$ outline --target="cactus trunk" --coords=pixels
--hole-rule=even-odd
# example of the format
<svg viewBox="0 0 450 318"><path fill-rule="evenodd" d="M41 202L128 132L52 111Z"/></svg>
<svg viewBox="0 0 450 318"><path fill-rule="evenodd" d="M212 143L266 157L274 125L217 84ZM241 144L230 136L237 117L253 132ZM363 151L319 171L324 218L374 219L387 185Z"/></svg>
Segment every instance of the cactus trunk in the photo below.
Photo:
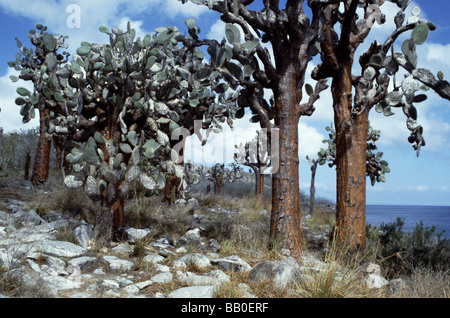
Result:
<svg viewBox="0 0 450 318"><path fill-rule="evenodd" d="M300 221L299 170L298 143L299 138L298 133L298 124L300 113L298 107L301 97L302 92L297 88L297 72L291 69L284 77L276 97L276 103L275 124L279 129L279 162L278 171L273 174L272 185L272 210L270 226L270 234L271 248L276 247L273 245L279 243L284 252L292 256L296 257L301 254L301 241L302 233Z"/></svg>
<svg viewBox="0 0 450 318"><path fill-rule="evenodd" d="M214 186L214 193L215 195L219 195L221 194L222 186L222 177L218 177L215 179Z"/></svg>
<svg viewBox="0 0 450 318"><path fill-rule="evenodd" d="M114 204L112 208L113 220L113 232L117 231L119 229L123 226L123 216L124 202L124 198L119 198Z"/></svg>
<svg viewBox="0 0 450 318"><path fill-rule="evenodd" d="M40 115L40 132L39 139L34 162L32 176L31 180L33 185L37 186L47 181L49 173L50 158L52 139L46 136L46 126L45 121L50 118L50 112L47 108L39 111Z"/></svg>
<svg viewBox="0 0 450 318"><path fill-rule="evenodd" d="M255 188L257 198L261 200L264 196L264 174L261 173L259 169L257 170L259 171L255 171L256 179L256 190Z"/></svg>
<svg viewBox="0 0 450 318"><path fill-rule="evenodd" d="M262 174L260 168L254 165L250 165L255 174L255 194L258 199L263 199L264 195L264 174Z"/></svg>
<svg viewBox="0 0 450 318"><path fill-rule="evenodd" d="M366 237L365 219L366 197L366 164L367 134L369 123L367 110L357 114L352 113L352 98L351 65L352 64L342 67L342 72L333 79L332 89L334 102L336 135L337 195L336 227L335 230L338 241L347 243L351 252L365 247Z"/></svg>
<svg viewBox="0 0 450 318"><path fill-rule="evenodd" d="M313 165L311 167L311 176L310 195L310 212L311 216L314 212L315 206L315 179L318 163L318 161L315 161Z"/></svg>
<svg viewBox="0 0 450 318"><path fill-rule="evenodd" d="M110 242L112 235L113 218L112 207L102 201L99 205L98 210L96 214L95 235L96 239L102 239Z"/></svg>

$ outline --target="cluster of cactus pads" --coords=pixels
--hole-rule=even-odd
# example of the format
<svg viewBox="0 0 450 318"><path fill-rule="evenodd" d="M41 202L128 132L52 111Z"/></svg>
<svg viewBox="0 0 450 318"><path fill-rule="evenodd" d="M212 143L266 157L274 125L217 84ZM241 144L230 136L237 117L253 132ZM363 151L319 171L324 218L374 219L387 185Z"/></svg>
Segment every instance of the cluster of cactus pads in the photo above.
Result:
<svg viewBox="0 0 450 318"><path fill-rule="evenodd" d="M401 52L395 52L393 44L390 48L390 54L381 50L381 52L374 54L367 59L363 73L364 80L368 83L376 81L376 84L369 95L377 96L383 92L383 86L388 84L392 76L394 88L391 92L385 92L384 98L376 105L375 109L378 113L382 113L386 116L390 116L394 114L392 108L401 108L407 119L407 127L411 133L408 140L413 146L419 156L421 147L425 145L425 141L423 137L423 128L417 121L417 110L414 104L420 103L428 98L425 94L416 93L419 91L428 91L429 87L422 85L411 73L417 66L418 57L415 46L424 44L428 37L429 32L437 29L432 22L419 18L420 12L420 8L416 6L412 10L412 15L406 20L404 10L400 10L395 17L395 22L397 29L404 28L412 28L411 37L403 42L401 48ZM408 73L400 84L395 81L395 76L399 71L402 66ZM410 1L399 1L398 6L406 8L406 4ZM437 75L442 78L442 73Z"/></svg>
<svg viewBox="0 0 450 318"><path fill-rule="evenodd" d="M391 171L387 161L381 159L383 155L383 152L375 152L378 148L375 143L380 137L380 130L376 130L369 126L367 134L366 168L366 175L370 178L372 187L377 182L386 182L386 176L385 174ZM308 156L306 158L311 166L316 164L323 165L328 162L329 167L336 165L336 133L332 124L324 129L329 132L329 139L323 140L323 143L328 145L327 148L320 148L317 159L313 159Z"/></svg>
<svg viewBox="0 0 450 318"><path fill-rule="evenodd" d="M68 72L62 66L68 62L69 53L66 52L58 53L61 49L67 49L68 45L64 43L67 37L46 32L47 28L39 23L35 30L31 30L28 36L31 42L36 48L35 50L26 48L18 38L16 38L18 48L20 52L16 54L16 60L8 62L9 66L20 72L19 76L11 75L11 81L16 82L20 79L33 82L34 92L30 92L27 88L19 87L17 90L18 96L14 102L21 107L20 113L23 117L23 123L27 123L36 116L36 111L47 109L51 110L58 107L58 102L64 102L63 97L59 92L62 85L67 82ZM51 92L55 92L53 99ZM52 112L53 116L56 113Z"/></svg>
<svg viewBox="0 0 450 318"><path fill-rule="evenodd" d="M34 107L46 108L50 115L47 121L47 133L53 137L63 137L75 142L74 146L65 157L71 168L65 177L65 184L70 188L83 188L89 196L110 206L119 198L124 196L134 182L139 181L150 194L155 194L164 187L167 174L176 175L181 181L181 191L190 183L198 183L199 175L186 174L183 164L183 152L178 145L183 139L194 132L194 121L203 119L203 128L218 127L225 121L232 126L236 96L223 84L222 73L215 71L215 66L204 59L205 55L199 48L198 39L199 28L191 17L186 22L190 35L186 37L180 33L178 28L173 26L157 28L154 35L147 35L142 39L136 37L135 31L129 24L125 31L115 27L111 31L106 27L99 27L109 38L109 43L105 44L83 42L69 63L67 51L61 54L57 52L64 44L65 37L45 32L47 27L37 26L41 32L31 31L29 37L36 48L35 52L20 45L22 57L18 53L16 62L10 62L10 66L22 71L20 78L34 81L36 91L32 93L22 87L17 91L21 96L15 102L23 107L21 112L25 121L34 116ZM176 141L170 138L175 131Z"/></svg>

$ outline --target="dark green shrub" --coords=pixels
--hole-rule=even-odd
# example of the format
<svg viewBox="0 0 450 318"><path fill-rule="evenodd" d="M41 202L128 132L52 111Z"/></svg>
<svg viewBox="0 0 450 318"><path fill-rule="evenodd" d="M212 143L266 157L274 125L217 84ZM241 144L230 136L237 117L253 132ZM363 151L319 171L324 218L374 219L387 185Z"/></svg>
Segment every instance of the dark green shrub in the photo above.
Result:
<svg viewBox="0 0 450 318"><path fill-rule="evenodd" d="M378 227L367 226L367 237L370 244L378 244L377 259L382 264L386 271L387 276L391 277L411 273L414 269L419 268L438 270L446 268L450 265L450 240L442 237L444 232L438 232L436 226L425 226L422 221L417 224L412 233L403 232L404 219L398 218L393 222L389 223L383 223Z"/></svg>

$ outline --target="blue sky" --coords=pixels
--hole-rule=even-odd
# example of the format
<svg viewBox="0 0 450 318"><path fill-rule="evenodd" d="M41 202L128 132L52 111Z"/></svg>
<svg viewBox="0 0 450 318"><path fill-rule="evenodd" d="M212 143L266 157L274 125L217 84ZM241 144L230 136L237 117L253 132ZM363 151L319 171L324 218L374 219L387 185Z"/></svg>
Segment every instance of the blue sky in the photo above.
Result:
<svg viewBox="0 0 450 318"><path fill-rule="evenodd" d="M14 103L16 88L20 86L30 87L28 83L12 83L9 78L15 72L8 67L7 62L14 59L18 49L14 38L18 37L26 47L32 47L27 38L28 32L38 23L47 25L50 32L68 35L69 51L74 52L82 41L103 43L109 39L97 29L102 25L110 27L119 26L124 28L129 20L141 37L160 26L174 25L185 31L184 20L189 17L196 17L202 36L222 40L224 33L224 26L217 14L202 6L198 6L190 3L183 5L177 0L137 0L133 1L115 0L49 0L0 0L0 44L0 124L6 131L37 126L36 119L23 126L18 108ZM409 133L406 127L406 118L399 110L395 116L387 118L372 111L370 118L373 128L381 130L381 138L378 143L379 148L384 154L383 159L388 161L392 170L387 176L387 182L367 187L367 204L450 205L450 102L439 98L434 92L428 91L428 100L418 105L419 121L424 126L424 136L427 142L418 159L407 139ZM420 67L428 68L435 74L440 70L450 79L450 44L449 40L450 24L448 17L450 0L415 0L410 7L418 5L422 11L420 16L435 23L438 29L431 33L425 45L418 48ZM328 135L324 128L333 121L330 92L324 92L316 105L316 111L312 117L305 117L300 119L300 187L303 192L309 193L310 170L306 155L314 157L322 146L321 142ZM219 161L232 162L233 144L251 139L257 126L249 124L247 116L235 122L235 130L223 136L215 136L216 145L213 149L210 142L201 151L195 140L188 144L193 159L201 158L208 162ZM322 165L317 171L316 192L319 196L335 201L335 170ZM388 2L381 10L386 14L388 22L380 28L374 28L364 47L375 40L383 42L392 31L392 19L397 11L395 6ZM67 9L74 4L80 8L80 26L70 27L66 22L73 12ZM216 152L217 142L221 142L226 150L224 154ZM308 73L305 80L312 83ZM314 67L314 60L309 69Z"/></svg>

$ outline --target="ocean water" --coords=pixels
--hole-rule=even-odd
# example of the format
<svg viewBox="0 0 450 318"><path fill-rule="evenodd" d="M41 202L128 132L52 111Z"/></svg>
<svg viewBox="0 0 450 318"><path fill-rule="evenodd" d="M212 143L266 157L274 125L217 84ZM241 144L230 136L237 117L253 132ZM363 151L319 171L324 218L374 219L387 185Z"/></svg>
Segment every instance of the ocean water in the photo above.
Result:
<svg viewBox="0 0 450 318"><path fill-rule="evenodd" d="M417 206L395 205L366 205L366 223L373 225L379 225L382 223L390 223L395 221L399 217L403 218L405 223L403 227L403 231L408 232L412 232L416 225L421 221L427 226L436 226L438 231L439 232L445 230L443 237L450 238L450 206Z"/></svg>

